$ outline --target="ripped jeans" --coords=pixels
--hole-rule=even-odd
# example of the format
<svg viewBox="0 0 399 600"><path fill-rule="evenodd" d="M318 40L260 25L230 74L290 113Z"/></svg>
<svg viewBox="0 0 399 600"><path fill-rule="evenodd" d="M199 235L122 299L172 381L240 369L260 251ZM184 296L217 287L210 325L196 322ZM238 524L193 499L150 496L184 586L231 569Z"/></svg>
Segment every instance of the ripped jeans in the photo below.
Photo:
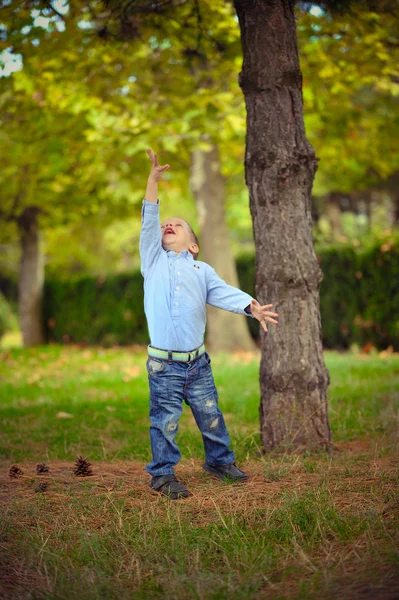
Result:
<svg viewBox="0 0 399 600"><path fill-rule="evenodd" d="M211 368L209 355L205 352L198 358L190 362L182 362L174 361L169 364L167 360L155 358L149 356L147 360L147 367L150 390L150 436L152 452L152 462L145 467L150 476L158 476L175 473L173 467L180 461L180 451L175 441L179 419L181 415L183 398L191 409L198 427L201 432L204 445L206 462L211 465L228 464L235 461L234 454L229 447L230 439L224 421L223 415L218 406L218 397Z"/></svg>

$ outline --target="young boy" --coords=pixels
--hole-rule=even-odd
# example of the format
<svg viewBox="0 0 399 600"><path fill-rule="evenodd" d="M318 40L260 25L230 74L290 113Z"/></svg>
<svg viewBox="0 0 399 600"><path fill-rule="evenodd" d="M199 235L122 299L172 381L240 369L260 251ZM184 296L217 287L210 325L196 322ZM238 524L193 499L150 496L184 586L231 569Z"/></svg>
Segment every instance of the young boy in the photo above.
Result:
<svg viewBox="0 0 399 600"><path fill-rule="evenodd" d="M174 499L190 496L189 492L183 483L178 481L174 473L174 467L180 459L180 451L175 441L183 398L190 407L203 438L205 453L204 470L220 478L232 481L245 481L249 476L236 466L234 454L229 447L230 441L222 413L218 406L218 397L210 364L211 360L205 349L203 342L206 319L206 302L226 310L258 319L267 333L266 321L277 324L277 313L267 311L272 305L262 306L249 295L234 287L226 284L207 263L197 261L199 243L189 224L181 218L170 218L160 223L159 213L158 182L170 165L162 166L158 164L157 154L148 149L147 153L152 163L142 210L142 226L140 238L141 271L144 278L144 302L151 343L148 347L147 367L150 391L150 436L152 451L152 462L145 468L152 477L151 488Z"/></svg>

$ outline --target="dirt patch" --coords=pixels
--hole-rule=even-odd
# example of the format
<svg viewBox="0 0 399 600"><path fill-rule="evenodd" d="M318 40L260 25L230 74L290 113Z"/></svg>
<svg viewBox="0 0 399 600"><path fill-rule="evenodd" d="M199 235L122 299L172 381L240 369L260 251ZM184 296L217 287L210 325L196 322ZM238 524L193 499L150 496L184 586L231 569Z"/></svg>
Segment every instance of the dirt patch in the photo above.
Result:
<svg viewBox="0 0 399 600"><path fill-rule="evenodd" d="M9 507L23 531L41 526L44 541L66 517L75 519L75 511L84 516L85 530L93 535L107 528L110 512L120 514L124 520L151 519L155 522L178 518L196 528L201 529L213 523L228 525L224 520L235 519L253 530L280 507L287 508L287 497L307 497L307 492L318 493L324 490L339 514L383 522L386 535L367 530L346 541L325 537L307 555L306 544L287 545L287 555L272 573L272 584L266 577L264 586L258 590L258 599L268 600L277 596L291 599L298 598L298 585L308 586L307 598L318 598L320 589L317 577L323 579L325 587L324 600L339 598L350 600L395 600L399 586L399 574L393 565L392 555L397 549L397 540L399 507L397 458L394 454L380 456L372 442L358 441L339 443L332 457L313 457L287 456L276 459L266 457L239 465L250 475L247 483L229 485L204 472L198 459L182 461L175 470L178 478L185 482L193 495L181 502L172 503L149 488L150 479L143 462L135 460L106 462L92 460L93 476L77 477L73 474L74 461L49 461L50 473L36 476L36 463L27 461L18 463L24 474L14 479L7 474L11 463L3 461L0 466L0 503ZM29 590L46 590L49 584L36 569L35 565L24 564L23 557L15 556L10 563L8 557L13 556L13 541L9 540L2 547L6 566L0 579L9 593L8 598L30 598ZM43 480L50 484L44 492L34 491ZM41 495L45 496L44 515L37 501ZM70 528L68 532L73 542L76 532ZM29 509L30 503L36 507L33 512Z"/></svg>
<svg viewBox="0 0 399 600"><path fill-rule="evenodd" d="M369 441L339 443L336 455L328 460L316 460L312 462L314 472L306 472L306 465L299 456L272 461L276 476L270 477L270 462L266 459L247 462L240 465L249 475L249 480L244 484L227 484L203 471L201 467L202 461L192 459L181 462L176 469L177 478L183 480L193 495L184 502L204 508L217 502L221 507L234 503L235 509L242 504L243 510L263 506L285 492L296 492L326 486L337 505L342 508L354 506L368 505L370 496L376 485L380 487L378 496L382 496L382 487L390 499L398 483L397 460L395 456L376 456ZM30 462L18 463L24 474L14 480L8 476L9 463L3 462L0 468L0 501L8 502L13 498L29 497L39 482L46 480L50 484L45 493L48 498L64 497L64 491L73 489L74 493L86 492L89 486L93 494L115 494L139 503L144 500L157 502L160 496L149 487L150 478L145 469L145 463L136 460L124 461L92 461L93 475L88 477L76 477L73 472L74 462L60 461L49 462L50 473L36 476L36 463Z"/></svg>

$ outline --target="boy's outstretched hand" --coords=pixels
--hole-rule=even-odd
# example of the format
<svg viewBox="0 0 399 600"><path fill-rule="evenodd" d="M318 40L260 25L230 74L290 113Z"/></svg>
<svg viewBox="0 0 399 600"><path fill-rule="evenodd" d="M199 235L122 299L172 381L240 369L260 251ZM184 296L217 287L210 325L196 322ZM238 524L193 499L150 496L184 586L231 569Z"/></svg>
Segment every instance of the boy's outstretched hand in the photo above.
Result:
<svg viewBox="0 0 399 600"><path fill-rule="evenodd" d="M151 149L148 148L146 151L150 159L152 164L151 171L149 177L152 181L157 182L161 179L163 172L170 168L170 165L168 164L161 166L158 164L158 160L157 153L152 153Z"/></svg>
<svg viewBox="0 0 399 600"><path fill-rule="evenodd" d="M263 329L267 333L268 331L266 321L277 324L279 322L271 317L278 317L278 313L267 311L274 305L270 304L261 306L255 299L253 299L250 306L251 312L254 317L259 321Z"/></svg>

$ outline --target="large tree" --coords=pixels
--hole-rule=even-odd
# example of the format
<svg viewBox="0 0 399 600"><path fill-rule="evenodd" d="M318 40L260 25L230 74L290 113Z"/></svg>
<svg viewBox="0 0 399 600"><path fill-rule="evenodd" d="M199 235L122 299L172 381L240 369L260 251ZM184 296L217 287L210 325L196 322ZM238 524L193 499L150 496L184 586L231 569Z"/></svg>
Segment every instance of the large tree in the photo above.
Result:
<svg viewBox="0 0 399 600"><path fill-rule="evenodd" d="M324 364L319 303L319 291L322 275L313 247L310 194L317 165L315 152L306 138L303 119L302 78L299 62L294 7L292 0L236 0L235 4L240 24L244 59L239 81L245 97L247 112L247 136L245 166L254 230L256 253L256 295L261 303L271 303L279 316L279 326L270 330L267 336L262 335L262 353L260 371L261 401L261 430L263 445L268 450L291 446L328 447L331 441L327 404L328 372Z"/></svg>

